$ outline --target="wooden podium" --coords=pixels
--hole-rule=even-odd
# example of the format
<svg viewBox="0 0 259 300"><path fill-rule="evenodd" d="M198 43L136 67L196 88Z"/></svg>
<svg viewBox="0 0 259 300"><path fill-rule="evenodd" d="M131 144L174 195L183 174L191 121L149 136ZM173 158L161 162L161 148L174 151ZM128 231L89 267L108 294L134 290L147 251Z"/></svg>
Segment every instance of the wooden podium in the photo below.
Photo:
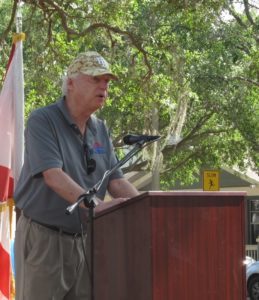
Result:
<svg viewBox="0 0 259 300"><path fill-rule="evenodd" d="M95 300L236 300L246 300L245 266L242 264L245 257L245 246L244 201L245 193L241 192L149 192L114 206L110 202L103 210L96 214L94 222L94 282Z"/></svg>

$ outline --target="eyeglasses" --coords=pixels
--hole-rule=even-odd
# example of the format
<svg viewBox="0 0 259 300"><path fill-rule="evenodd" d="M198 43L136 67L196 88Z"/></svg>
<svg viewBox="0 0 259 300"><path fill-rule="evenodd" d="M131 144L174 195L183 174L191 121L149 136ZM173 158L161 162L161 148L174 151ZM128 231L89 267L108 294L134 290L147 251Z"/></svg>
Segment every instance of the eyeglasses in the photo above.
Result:
<svg viewBox="0 0 259 300"><path fill-rule="evenodd" d="M87 145L88 144L83 144L84 154L86 155L84 155L86 163L86 170L88 175L94 172L96 168L96 162L92 157L91 159L91 154L89 149Z"/></svg>

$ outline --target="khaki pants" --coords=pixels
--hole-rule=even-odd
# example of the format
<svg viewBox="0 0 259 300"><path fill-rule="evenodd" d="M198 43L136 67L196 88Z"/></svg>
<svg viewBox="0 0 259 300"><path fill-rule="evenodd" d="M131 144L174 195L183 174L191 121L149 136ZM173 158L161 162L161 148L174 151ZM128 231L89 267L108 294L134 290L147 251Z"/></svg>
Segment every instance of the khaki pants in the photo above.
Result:
<svg viewBox="0 0 259 300"><path fill-rule="evenodd" d="M29 219L21 215L17 225L15 240L15 268L16 300L90 300L90 277L88 265L85 261L83 253L81 236L76 238L52 230L33 222ZM83 239L86 247L86 235Z"/></svg>

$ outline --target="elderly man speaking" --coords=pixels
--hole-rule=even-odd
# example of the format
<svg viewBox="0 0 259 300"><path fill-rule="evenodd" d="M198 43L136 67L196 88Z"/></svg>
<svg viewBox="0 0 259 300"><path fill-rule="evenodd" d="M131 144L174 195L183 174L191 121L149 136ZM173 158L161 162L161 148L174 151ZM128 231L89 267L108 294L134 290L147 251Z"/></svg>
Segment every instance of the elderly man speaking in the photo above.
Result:
<svg viewBox="0 0 259 300"><path fill-rule="evenodd" d="M79 214L65 215L66 206L76 202L78 198L101 179L105 171L114 167L117 161L109 135L108 130L103 122L92 114L104 105L108 94L109 82L118 78L111 71L107 62L101 55L96 52L81 53L71 64L63 81L63 96L54 104L35 110L29 117L25 133L25 150L24 165L15 192L15 200L16 206L22 212L17 225L15 240L16 286L16 300L69 300L90 299L90 283L88 266L84 256L82 242L86 245L86 219L88 211L83 202L79 206ZM135 196L139 193L123 176L122 172L119 168L106 179L96 196L101 204L107 190L113 198L127 198Z"/></svg>

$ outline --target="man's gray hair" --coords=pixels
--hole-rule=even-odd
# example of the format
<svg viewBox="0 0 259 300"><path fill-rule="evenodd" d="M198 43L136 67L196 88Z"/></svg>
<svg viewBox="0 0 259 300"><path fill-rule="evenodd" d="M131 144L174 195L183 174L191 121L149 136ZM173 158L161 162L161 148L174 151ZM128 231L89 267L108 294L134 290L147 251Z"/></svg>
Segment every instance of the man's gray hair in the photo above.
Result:
<svg viewBox="0 0 259 300"><path fill-rule="evenodd" d="M62 79L62 96L66 96L67 94L67 88L68 76L66 75L64 75Z"/></svg>
<svg viewBox="0 0 259 300"><path fill-rule="evenodd" d="M68 80L71 78L75 78L80 74L73 74L75 75L67 76L69 75L64 75L62 78L62 96L66 96L68 91L67 87L68 83Z"/></svg>

